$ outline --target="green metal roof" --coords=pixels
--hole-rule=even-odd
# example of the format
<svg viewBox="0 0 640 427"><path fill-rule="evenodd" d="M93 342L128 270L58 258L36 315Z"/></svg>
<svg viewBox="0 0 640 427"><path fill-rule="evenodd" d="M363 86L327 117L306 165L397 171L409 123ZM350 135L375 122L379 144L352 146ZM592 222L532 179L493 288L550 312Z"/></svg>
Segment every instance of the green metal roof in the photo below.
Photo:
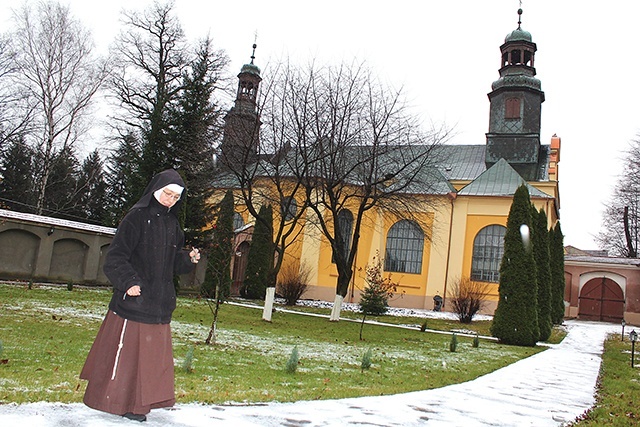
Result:
<svg viewBox="0 0 640 427"><path fill-rule="evenodd" d="M418 159L427 156L420 169L403 191L408 194L419 194L442 195L455 191L450 181L472 181L459 191L459 195L490 196L512 196L521 184L526 183L531 197L553 198L528 184L506 160L500 159L488 170L485 161L486 145L443 145L438 147L420 146L399 147L387 151L378 158L378 174L382 177L385 173L396 174L398 165L403 165L403 157ZM239 188L239 183L233 173L218 173L213 179L212 186L220 188ZM353 146L342 167L353 166L358 158L367 158L366 152L372 147L366 146ZM548 181L548 146L541 146L541 161L539 165L537 181ZM275 173L274 166L268 160L262 159L256 169L256 176L267 176ZM293 175L287 166L295 164L295 149L286 153L291 160L282 164L278 172L280 176ZM357 185L359 181L357 168L343 178ZM390 189L402 184L404 173L400 172L389 184ZM410 168L404 172L409 173L414 169Z"/></svg>
<svg viewBox="0 0 640 427"><path fill-rule="evenodd" d="M530 33L520 28L517 28L517 29L508 34L505 38L505 42L522 41L526 41L530 42L532 41L532 37Z"/></svg>
<svg viewBox="0 0 640 427"><path fill-rule="evenodd" d="M527 183L506 160L501 159L457 193L460 195L477 196L512 196L520 185L525 184L531 197L544 198L554 198Z"/></svg>

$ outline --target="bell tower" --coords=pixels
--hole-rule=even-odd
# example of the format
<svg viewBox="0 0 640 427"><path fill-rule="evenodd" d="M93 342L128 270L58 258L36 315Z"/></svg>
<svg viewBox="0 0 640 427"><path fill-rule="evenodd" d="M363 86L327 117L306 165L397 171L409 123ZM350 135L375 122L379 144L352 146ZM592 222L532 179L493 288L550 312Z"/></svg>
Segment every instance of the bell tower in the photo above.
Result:
<svg viewBox="0 0 640 427"><path fill-rule="evenodd" d="M256 44L253 44L253 50L250 63L243 65L238 76L238 86L234 105L228 112L224 118L225 123L223 138L220 150L220 160L223 166L230 169L236 169L254 163L258 159L259 133L261 123L258 111L257 100L259 85L261 81L260 70L254 63Z"/></svg>
<svg viewBox="0 0 640 427"><path fill-rule="evenodd" d="M532 41L531 34L521 28L522 9L518 9L518 27L506 36L504 44L500 46L501 58L500 78L492 83L492 90L488 95L490 102L489 130L486 136L486 149L485 162L488 169L503 157L525 180L533 181L538 180L541 168L538 164L543 162L545 157L541 152L540 136L541 118L541 105L544 100L544 93L541 89L541 83L535 76L534 60L537 47Z"/></svg>

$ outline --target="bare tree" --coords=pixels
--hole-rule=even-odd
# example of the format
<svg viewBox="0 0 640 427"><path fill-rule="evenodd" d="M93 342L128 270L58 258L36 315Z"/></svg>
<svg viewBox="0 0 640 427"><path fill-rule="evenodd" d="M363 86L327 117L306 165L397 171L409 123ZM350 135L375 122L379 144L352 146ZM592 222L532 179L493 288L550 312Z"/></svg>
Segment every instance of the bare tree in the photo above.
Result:
<svg viewBox="0 0 640 427"><path fill-rule="evenodd" d="M31 110L23 92L17 89L12 80L18 76L18 70L16 60L17 55L10 43L9 35L4 35L0 37L0 153L4 153L7 146L6 143L11 141L16 142L20 140L20 135L27 127L31 118Z"/></svg>
<svg viewBox="0 0 640 427"><path fill-rule="evenodd" d="M603 216L602 229L595 238L601 249L606 250L610 255L634 258L638 257L638 246L640 235L639 223L640 209L640 136L631 142L623 160L624 166L620 169L625 172L619 177L610 200L607 204Z"/></svg>
<svg viewBox="0 0 640 427"><path fill-rule="evenodd" d="M26 4L14 14L15 28L11 35L11 50L14 54L16 72L11 80L16 90L27 102L24 112L29 115L30 127L24 133L26 142L34 148L41 162L35 174L37 196L36 213L42 214L48 182L56 160L61 152L72 152L87 129L87 120L94 97L107 76L107 63L92 54L93 43L89 31L70 15L69 8L53 1L36 3L35 10Z"/></svg>
<svg viewBox="0 0 640 427"><path fill-rule="evenodd" d="M316 223L324 237L329 241L337 271L336 298L331 320L338 320L342 301L347 292L354 273L354 264L362 230L368 226L367 213L375 209L397 218L409 218L420 222L420 216L413 213L433 210L432 198L422 195L441 194L442 177L434 168L439 158L439 147L449 133L444 129L424 131L415 116L411 114L403 99L401 90L393 90L381 84L363 64L342 64L336 67L317 67L313 64L307 69L298 71L299 78L291 79L289 92L296 95L287 100L291 118L284 124L282 133L290 138L293 156L297 159L294 171L306 194L308 208L313 210Z"/></svg>
<svg viewBox="0 0 640 427"><path fill-rule="evenodd" d="M143 143L140 171L140 182L148 182L158 171L174 166L169 151L170 127L169 114L183 87L183 72L187 67L189 55L186 38L174 11L174 3L171 1L164 3L155 0L152 5L143 11L123 12L123 18L125 29L118 37L113 48L116 66L110 84L112 91L121 109L115 118L117 124L136 131Z"/></svg>
<svg viewBox="0 0 640 427"><path fill-rule="evenodd" d="M299 106L295 86L290 82L296 77L293 69L285 65L274 69L270 74L269 82L261 89L260 100L255 99L256 93L244 98L240 92L234 110L228 115L237 114L233 119L227 119L225 135L219 155L220 163L222 167L221 181L225 182L229 176L233 181L232 186L238 190L237 197L254 219L273 230L274 267L266 287L274 287L288 247L295 242L302 230L301 221L305 218L307 197L301 181L307 166L291 147L296 143L296 136L290 133L296 129L290 125L295 116L289 108ZM273 219L260 216L260 207L265 204L271 205L274 210ZM245 70L252 70L251 65ZM252 71L258 71L256 66Z"/></svg>

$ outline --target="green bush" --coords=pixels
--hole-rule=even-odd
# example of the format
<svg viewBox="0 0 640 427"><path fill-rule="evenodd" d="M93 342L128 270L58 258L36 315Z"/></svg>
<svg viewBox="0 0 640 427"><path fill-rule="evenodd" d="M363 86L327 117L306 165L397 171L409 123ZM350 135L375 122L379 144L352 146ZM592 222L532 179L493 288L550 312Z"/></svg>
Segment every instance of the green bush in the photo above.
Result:
<svg viewBox="0 0 640 427"><path fill-rule="evenodd" d="M188 350L185 356L185 358L182 365L182 370L186 373L193 373L193 369L194 349L195 349L193 345L188 349Z"/></svg>
<svg viewBox="0 0 640 427"><path fill-rule="evenodd" d="M457 346L457 336L454 332L451 337L451 342L450 340L449 348L450 352L456 352Z"/></svg>
<svg viewBox="0 0 640 427"><path fill-rule="evenodd" d="M286 368L285 369L287 373L291 373L292 374L296 372L298 367L299 361L299 355L297 346L294 346L294 347L286 364Z"/></svg>
<svg viewBox="0 0 640 427"><path fill-rule="evenodd" d="M361 369L362 371L367 370L371 367L372 363L372 351L370 347L364 354L362 360L361 365Z"/></svg>

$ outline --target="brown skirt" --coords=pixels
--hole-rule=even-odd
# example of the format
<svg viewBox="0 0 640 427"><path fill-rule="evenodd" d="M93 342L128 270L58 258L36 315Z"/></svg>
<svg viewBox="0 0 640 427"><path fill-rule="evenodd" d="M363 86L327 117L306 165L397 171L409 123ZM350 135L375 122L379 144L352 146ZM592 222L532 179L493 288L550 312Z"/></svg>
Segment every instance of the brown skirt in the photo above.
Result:
<svg viewBox="0 0 640 427"><path fill-rule="evenodd" d="M147 324L126 320L109 311L104 319L79 377L88 381L84 397L84 403L91 408L118 415L122 415L129 412L137 414L148 414L151 409L173 406L175 402L174 381L174 366L171 339L170 324Z"/></svg>

